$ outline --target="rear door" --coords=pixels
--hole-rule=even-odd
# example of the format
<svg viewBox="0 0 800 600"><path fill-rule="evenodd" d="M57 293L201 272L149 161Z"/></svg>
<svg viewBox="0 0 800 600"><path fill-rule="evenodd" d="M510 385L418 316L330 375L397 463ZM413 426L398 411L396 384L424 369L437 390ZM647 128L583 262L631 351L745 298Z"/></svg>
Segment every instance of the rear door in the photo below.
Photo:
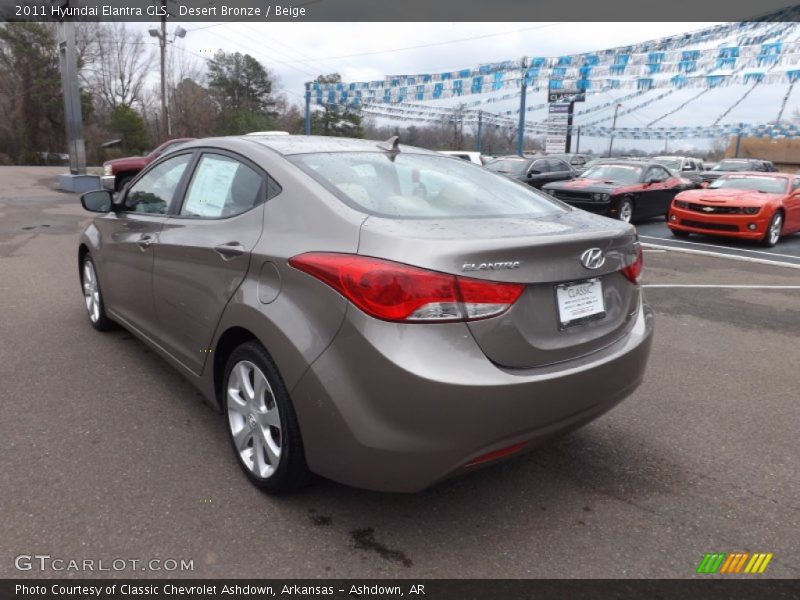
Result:
<svg viewBox="0 0 800 600"><path fill-rule="evenodd" d="M167 209L181 186L192 158L191 152L166 159L145 172L128 190L124 197L122 206L105 217L95 221L101 232L102 239L101 262L101 282L107 308L130 324L150 335L155 328L156 322L153 301L152 277L154 250L167 215Z"/></svg>
<svg viewBox="0 0 800 600"><path fill-rule="evenodd" d="M273 190L264 171L242 157L219 150L203 150L200 154L183 198L165 221L155 253L153 276L154 299L162 345L188 368L197 373L202 371L214 331L226 305L244 278L249 265L251 251L261 236L264 204L269 190Z"/></svg>

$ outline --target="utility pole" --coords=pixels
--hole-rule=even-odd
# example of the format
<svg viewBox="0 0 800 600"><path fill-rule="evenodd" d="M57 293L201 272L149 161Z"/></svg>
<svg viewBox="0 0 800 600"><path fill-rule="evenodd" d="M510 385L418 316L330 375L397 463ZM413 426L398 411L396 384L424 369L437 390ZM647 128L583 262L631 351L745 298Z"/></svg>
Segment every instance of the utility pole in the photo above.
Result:
<svg viewBox="0 0 800 600"><path fill-rule="evenodd" d="M612 126L612 130L610 138L608 152L608 156L611 157L612 147L613 149L614 134L616 127L617 118L619 109L622 104L616 104L614 114Z"/></svg>
<svg viewBox="0 0 800 600"><path fill-rule="evenodd" d="M482 139L481 141L482 127L482 110L478 110L478 126L476 140L476 150L479 154L481 151L481 145Z"/></svg>
<svg viewBox="0 0 800 600"><path fill-rule="evenodd" d="M166 65L166 46L167 42L166 25L166 0L161 0L161 4L163 13L161 20L160 53L160 63L161 86L160 92L161 94L162 126L162 135L165 139L169 134L169 124L167 112L166 87L166 77L165 73Z"/></svg>
<svg viewBox="0 0 800 600"><path fill-rule="evenodd" d="M580 130L581 130L580 126L577 127L576 138L576 147L575 152L579 154L580 140Z"/></svg>
<svg viewBox="0 0 800 600"><path fill-rule="evenodd" d="M62 86L65 120L69 157L69 172L58 176L58 187L62 190L74 192L84 192L100 188L99 176L87 175L86 170L85 144L82 131L82 119L76 54L75 27L74 22L62 22L58 23L58 49Z"/></svg>
<svg viewBox="0 0 800 600"><path fill-rule="evenodd" d="M171 135L171 129L168 111L168 105L166 85L166 48L168 43L174 43L176 38L183 38L187 34L186 30L181 27L177 27L173 34L173 39L169 40L167 36L167 19L168 15L167 6L167 0L160 0L162 17L160 28L151 27L148 31L150 36L159 38L160 52L160 65L161 83L160 87L161 101L161 135L166 138Z"/></svg>
<svg viewBox="0 0 800 600"><path fill-rule="evenodd" d="M566 134L565 147L565 152L570 153L571 151L572 127L573 123L574 105L574 101L571 100L568 105L567 122Z"/></svg>
<svg viewBox="0 0 800 600"><path fill-rule="evenodd" d="M310 109L311 91L311 83L308 81L305 85L306 89L305 94L305 135L311 135L311 113Z"/></svg>
<svg viewBox="0 0 800 600"><path fill-rule="evenodd" d="M522 74L521 87L518 131L517 150L517 154L522 156L524 151L524 141L526 112L526 94L528 67L528 62L527 58L522 58Z"/></svg>

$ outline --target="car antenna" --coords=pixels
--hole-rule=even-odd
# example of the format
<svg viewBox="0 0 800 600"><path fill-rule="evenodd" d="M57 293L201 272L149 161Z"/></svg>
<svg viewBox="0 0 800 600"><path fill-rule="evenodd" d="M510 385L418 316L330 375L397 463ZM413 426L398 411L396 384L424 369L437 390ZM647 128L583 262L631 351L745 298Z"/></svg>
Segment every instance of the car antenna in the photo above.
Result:
<svg viewBox="0 0 800 600"><path fill-rule="evenodd" d="M383 142L379 142L376 146L380 149L390 153L392 155L391 158L393 161L395 155L400 152L399 147L399 136L396 135L391 137L387 140Z"/></svg>

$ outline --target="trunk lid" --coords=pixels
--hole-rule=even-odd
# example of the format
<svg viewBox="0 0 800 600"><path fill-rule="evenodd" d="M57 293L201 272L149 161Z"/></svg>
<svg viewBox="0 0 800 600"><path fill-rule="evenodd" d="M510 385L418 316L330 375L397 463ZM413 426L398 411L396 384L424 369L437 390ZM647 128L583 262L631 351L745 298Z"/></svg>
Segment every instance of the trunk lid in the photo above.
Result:
<svg viewBox="0 0 800 600"><path fill-rule="evenodd" d="M612 343L624 335L632 325L639 303L639 289L619 271L636 259L635 230L629 225L580 211L574 211L548 217L514 217L434 220L390 219L371 216L362 225L359 254L382 258L460 276L495 281L527 284L524 293L507 312L499 316L467 323L470 331L487 357L498 365L511 368L527 368L560 362L593 352ZM556 285L584 281L599 278L606 313L603 318L563 328L560 324ZM606 259L601 268L589 269L582 264L581 255L591 248L600 248Z"/></svg>

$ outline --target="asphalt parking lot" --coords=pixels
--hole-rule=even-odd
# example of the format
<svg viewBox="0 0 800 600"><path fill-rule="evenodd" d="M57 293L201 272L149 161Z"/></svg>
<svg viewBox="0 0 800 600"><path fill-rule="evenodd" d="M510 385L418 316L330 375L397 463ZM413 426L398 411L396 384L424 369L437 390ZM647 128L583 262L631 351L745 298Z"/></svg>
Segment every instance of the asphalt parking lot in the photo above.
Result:
<svg viewBox="0 0 800 600"><path fill-rule="evenodd" d="M800 269L654 248L645 252L645 285L647 298L656 312L656 337L646 382L633 396L592 425L517 459L412 495L378 494L323 481L292 496L270 497L254 489L237 468L222 421L177 373L125 331L98 334L88 324L77 279L76 240L88 218L74 196L52 190L56 169L0 168L0 378L4 401L0 407L0 497L3 524L0 539L0 577L79 576L74 573L16 571L14 556L37 553L67 558L193 559L194 571L170 575L193 577L598 577L691 577L706 551L775 553L764 577L800 577L800 444L799 341ZM664 225L652 222L639 229L643 236ZM788 255L796 239L772 249ZM145 571L116 575L163 576L163 572Z"/></svg>

